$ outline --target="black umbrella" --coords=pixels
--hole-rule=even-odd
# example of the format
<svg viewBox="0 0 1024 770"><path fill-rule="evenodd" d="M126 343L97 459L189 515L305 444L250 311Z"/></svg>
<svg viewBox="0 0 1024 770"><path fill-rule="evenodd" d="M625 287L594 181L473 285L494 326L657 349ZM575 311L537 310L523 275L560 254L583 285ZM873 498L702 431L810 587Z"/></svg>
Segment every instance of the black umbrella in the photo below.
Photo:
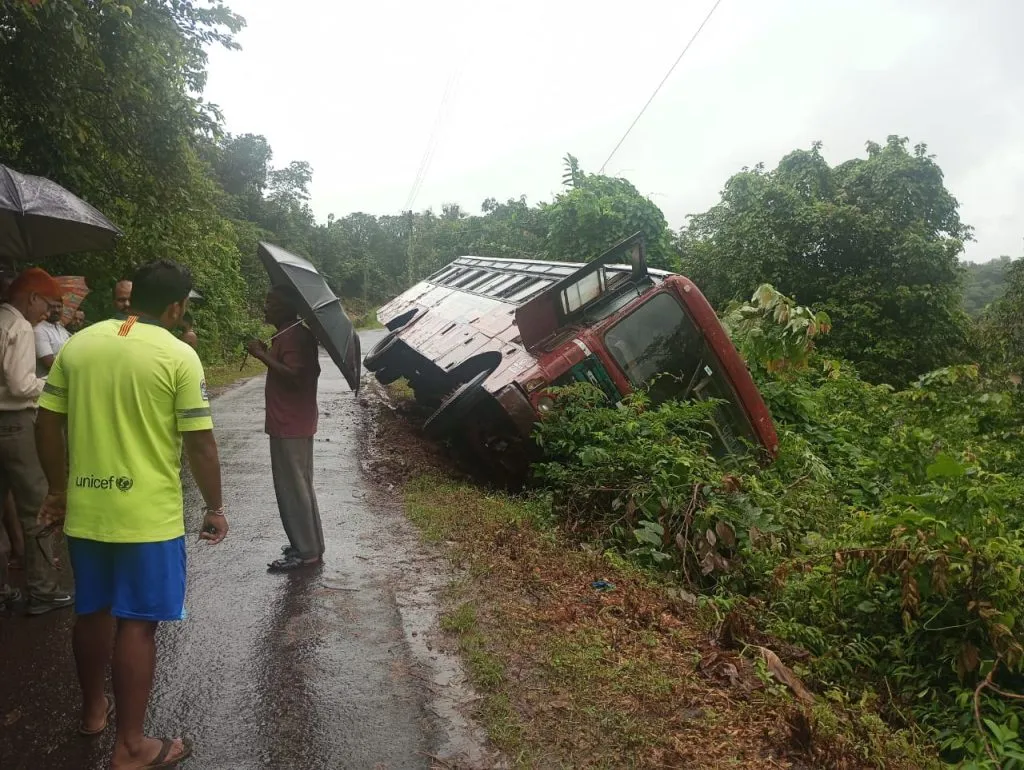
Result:
<svg viewBox="0 0 1024 770"><path fill-rule="evenodd" d="M352 390L358 391L361 366L358 337L338 298L331 290L313 265L306 260L271 244L259 242L258 254L268 273L273 286L284 286L292 288L301 297L303 305L299 309L300 315L339 368Z"/></svg>
<svg viewBox="0 0 1024 770"><path fill-rule="evenodd" d="M112 248L121 231L96 209L56 183L41 177L26 175L0 165L0 258L23 261L33 261L60 254L93 250L104 250Z"/></svg>

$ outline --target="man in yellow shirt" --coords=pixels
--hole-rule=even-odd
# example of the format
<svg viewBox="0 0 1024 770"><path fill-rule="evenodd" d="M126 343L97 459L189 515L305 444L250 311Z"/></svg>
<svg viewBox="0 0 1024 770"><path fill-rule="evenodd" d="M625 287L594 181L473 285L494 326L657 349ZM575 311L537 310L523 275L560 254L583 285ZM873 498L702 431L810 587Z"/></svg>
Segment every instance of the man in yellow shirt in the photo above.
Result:
<svg viewBox="0 0 1024 770"><path fill-rule="evenodd" d="M117 729L112 768L169 767L192 754L188 740L147 738L143 730L155 665L155 633L159 622L183 619L186 584L183 497L179 476L183 443L194 477L207 506L200 537L216 545L228 532L222 502L219 461L202 366L194 350L171 334L185 313L192 284L190 272L173 262L161 261L140 268L134 275L129 315L95 324L70 338L57 356L39 402L37 444L50 489L39 518L64 526L76 584L74 650L84 700L80 732L91 735L104 731L116 700ZM105 669L113 658L114 702L104 694ZM65 428L70 466L65 463Z"/></svg>

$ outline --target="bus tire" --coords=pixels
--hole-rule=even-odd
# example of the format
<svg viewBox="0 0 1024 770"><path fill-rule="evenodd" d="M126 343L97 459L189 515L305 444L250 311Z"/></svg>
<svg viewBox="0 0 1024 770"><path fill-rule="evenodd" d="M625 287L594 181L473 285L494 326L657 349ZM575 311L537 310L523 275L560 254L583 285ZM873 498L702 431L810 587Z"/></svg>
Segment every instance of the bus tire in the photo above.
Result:
<svg viewBox="0 0 1024 770"><path fill-rule="evenodd" d="M429 437L437 439L442 438L457 428L484 399L488 392L482 387L482 383L489 377L491 372L482 372L460 386L447 397L430 417L424 422L424 431Z"/></svg>
<svg viewBox="0 0 1024 770"><path fill-rule="evenodd" d="M444 391L443 382L439 383L437 380L421 376L414 375L409 378L409 383L414 393L415 400L422 406L427 407L433 410L437 408L448 394Z"/></svg>
<svg viewBox="0 0 1024 770"><path fill-rule="evenodd" d="M398 343L398 331L393 331L389 333L376 344L366 356L363 363L365 367L368 371L374 372L384 367L386 363L386 359L390 357Z"/></svg>

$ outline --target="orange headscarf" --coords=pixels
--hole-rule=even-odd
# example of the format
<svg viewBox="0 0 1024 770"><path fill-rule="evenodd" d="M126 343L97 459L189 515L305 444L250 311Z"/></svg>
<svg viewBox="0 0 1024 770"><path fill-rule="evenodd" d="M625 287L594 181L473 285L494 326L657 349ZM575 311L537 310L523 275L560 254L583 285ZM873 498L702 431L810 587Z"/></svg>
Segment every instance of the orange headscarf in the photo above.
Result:
<svg viewBox="0 0 1024 770"><path fill-rule="evenodd" d="M55 278L40 268L30 268L22 272L11 284L8 294L11 298L30 293L35 293L51 301L62 301L62 290Z"/></svg>

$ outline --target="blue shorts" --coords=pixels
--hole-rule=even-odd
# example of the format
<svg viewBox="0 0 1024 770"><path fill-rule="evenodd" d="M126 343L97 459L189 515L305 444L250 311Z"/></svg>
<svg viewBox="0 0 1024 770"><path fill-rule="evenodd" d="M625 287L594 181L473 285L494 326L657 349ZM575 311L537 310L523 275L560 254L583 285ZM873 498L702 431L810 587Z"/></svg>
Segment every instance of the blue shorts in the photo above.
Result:
<svg viewBox="0 0 1024 770"><path fill-rule="evenodd" d="M156 622L185 619L186 553L184 536L168 541L144 543L109 543L67 536L67 540L75 586L75 612L81 615L107 610L115 617Z"/></svg>

